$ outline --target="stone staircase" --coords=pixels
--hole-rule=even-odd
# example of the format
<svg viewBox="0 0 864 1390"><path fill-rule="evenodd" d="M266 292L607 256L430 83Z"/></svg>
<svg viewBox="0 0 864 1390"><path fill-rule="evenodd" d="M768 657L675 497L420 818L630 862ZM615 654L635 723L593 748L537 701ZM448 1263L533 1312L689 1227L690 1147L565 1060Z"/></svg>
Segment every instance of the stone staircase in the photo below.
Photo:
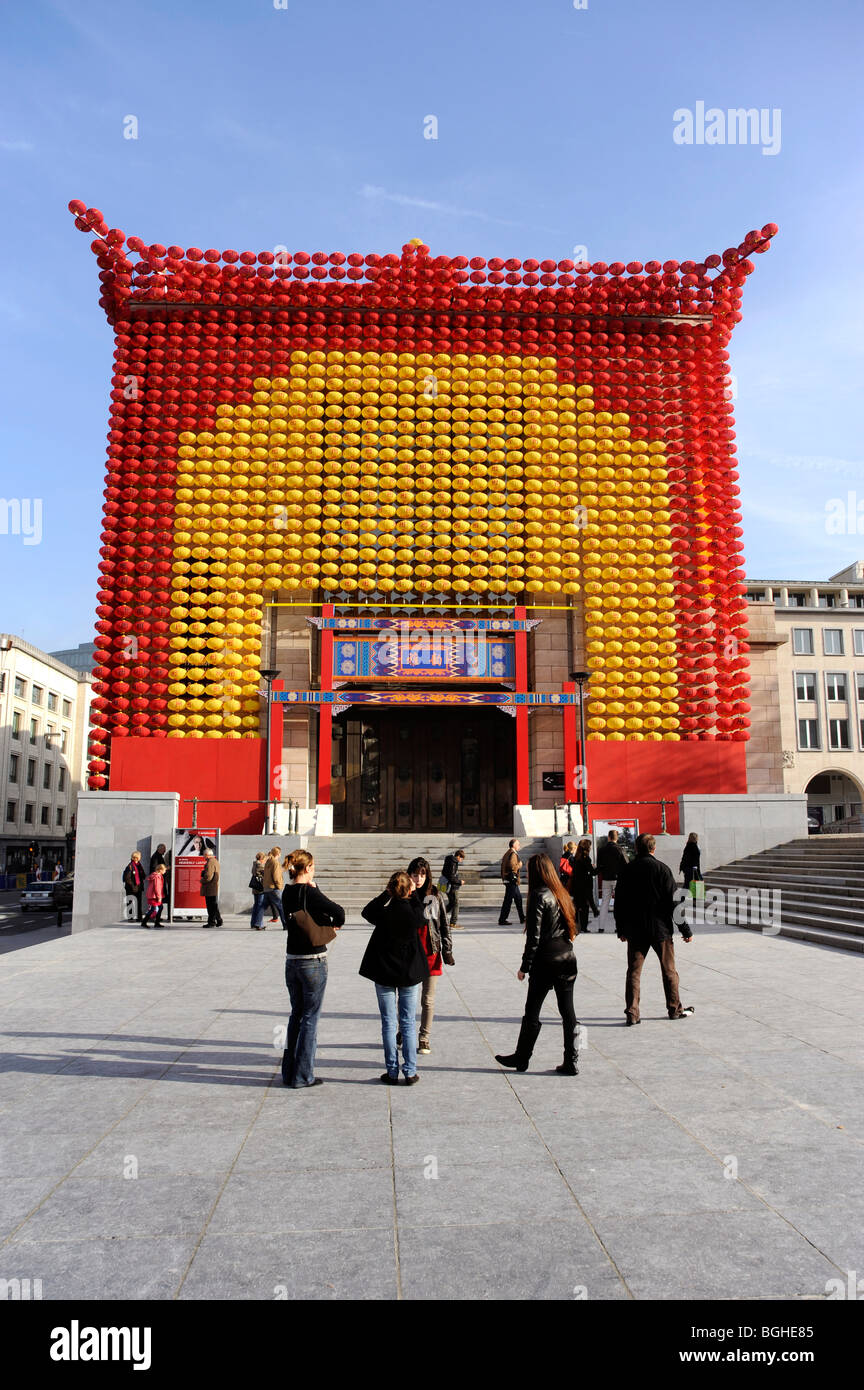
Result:
<svg viewBox="0 0 864 1390"><path fill-rule="evenodd" d="M460 894L460 908L482 908L497 912L503 900L504 887L500 877L500 861L507 847L508 835L490 836L478 834L442 834L419 832L415 834L384 835L373 833L339 834L332 837L308 837L307 847L315 858L316 880L324 893L354 914L384 889L391 873L404 869L414 857L425 857L432 867L433 881L437 882L446 856L451 850L462 849L466 855L460 873L465 882ZM519 856L526 867L531 854L547 851L545 839L520 840ZM523 901L526 894L527 871L523 866L522 876ZM511 913L511 921L516 922L515 913Z"/></svg>
<svg viewBox="0 0 864 1390"><path fill-rule="evenodd" d="M788 842L763 852L709 871L705 876L706 888L752 888L780 891L780 935L864 953L864 835L833 835L821 835ZM751 929L759 930L759 923L753 923Z"/></svg>

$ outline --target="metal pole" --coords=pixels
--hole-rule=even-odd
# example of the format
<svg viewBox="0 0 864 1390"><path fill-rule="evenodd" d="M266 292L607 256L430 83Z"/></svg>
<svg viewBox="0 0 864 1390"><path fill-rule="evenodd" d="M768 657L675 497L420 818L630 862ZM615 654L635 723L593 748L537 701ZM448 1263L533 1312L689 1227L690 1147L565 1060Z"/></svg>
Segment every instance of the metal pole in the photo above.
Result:
<svg viewBox="0 0 864 1390"><path fill-rule="evenodd" d="M268 674L266 681L267 686L266 697L266 755L265 778L265 792L267 808L266 816L265 833L269 834L272 827L271 786L271 701L272 679Z"/></svg>
<svg viewBox="0 0 864 1390"><path fill-rule="evenodd" d="M661 799L661 834L667 834L668 832L667 828L666 805L665 799Z"/></svg>
<svg viewBox="0 0 864 1390"><path fill-rule="evenodd" d="M585 731L584 696L584 682L580 682L580 699L579 703L580 713L580 748L582 808L583 830L583 836L588 834L587 770Z"/></svg>
<svg viewBox="0 0 864 1390"><path fill-rule="evenodd" d="M192 829L197 829L197 809L198 799L196 795L192 800Z"/></svg>

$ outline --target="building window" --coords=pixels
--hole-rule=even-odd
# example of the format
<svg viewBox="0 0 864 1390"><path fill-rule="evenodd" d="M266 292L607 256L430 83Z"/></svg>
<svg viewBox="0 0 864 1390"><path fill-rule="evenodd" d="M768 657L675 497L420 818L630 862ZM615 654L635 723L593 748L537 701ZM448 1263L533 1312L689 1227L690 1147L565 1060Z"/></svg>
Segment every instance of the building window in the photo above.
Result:
<svg viewBox="0 0 864 1390"><path fill-rule="evenodd" d="M858 701L864 706L864 673L859 672L855 675Z"/></svg>
<svg viewBox="0 0 864 1390"><path fill-rule="evenodd" d="M19 758L17 754L10 755L9 772L9 781L12 783L18 783L18 770Z"/></svg>
<svg viewBox="0 0 864 1390"><path fill-rule="evenodd" d="M853 629L853 642L854 654L857 656L864 656L864 629Z"/></svg>
<svg viewBox="0 0 864 1390"><path fill-rule="evenodd" d="M24 814L24 820L25 824L33 825L34 815L33 817L34 809L34 803L25 803Z"/></svg>
<svg viewBox="0 0 864 1390"><path fill-rule="evenodd" d="M818 597L818 606L825 608L833 608L837 606L837 598L835 594L826 594L820 593Z"/></svg>
<svg viewBox="0 0 864 1390"><path fill-rule="evenodd" d="M850 745L849 736L849 724L847 719L828 719L829 747L833 750L840 750L849 749Z"/></svg>
<svg viewBox="0 0 864 1390"><path fill-rule="evenodd" d="M62 792L65 790L66 780L66 769L62 767L58 770L58 787L57 785L58 792Z"/></svg>
<svg viewBox="0 0 864 1390"><path fill-rule="evenodd" d="M793 629L793 651L797 654L813 654L814 650L813 641L813 633L812 629L799 629Z"/></svg>
<svg viewBox="0 0 864 1390"><path fill-rule="evenodd" d="M21 677L16 677L15 680L14 692L16 697L22 699L26 698L26 683Z"/></svg>
<svg viewBox="0 0 864 1390"><path fill-rule="evenodd" d="M46 727L46 742L49 747L53 747L56 733L56 725L49 723Z"/></svg>
<svg viewBox="0 0 864 1390"><path fill-rule="evenodd" d="M748 591L746 596L748 601L753 602L760 602L764 600L765 596L764 591Z"/></svg>
<svg viewBox="0 0 864 1390"><path fill-rule="evenodd" d="M813 719L798 719L798 745L801 750L819 749L818 721Z"/></svg>
<svg viewBox="0 0 864 1390"><path fill-rule="evenodd" d="M46 763L43 769L43 789L50 789L51 785L51 773L52 769L50 763Z"/></svg>
<svg viewBox="0 0 864 1390"><path fill-rule="evenodd" d="M62 703L62 711L63 717L67 719L71 718L71 701L64 699Z"/></svg>
<svg viewBox="0 0 864 1390"><path fill-rule="evenodd" d="M788 599L789 606L795 606L802 607L806 606L807 594L805 593L793 593L789 592Z"/></svg>
<svg viewBox="0 0 864 1390"><path fill-rule="evenodd" d="M816 677L815 673L796 673L795 677L796 689L796 699L799 701L814 701L816 698Z"/></svg>
<svg viewBox="0 0 864 1390"><path fill-rule="evenodd" d="M845 673L826 673L826 683L827 697L829 701L845 701L847 697L846 677Z"/></svg>
<svg viewBox="0 0 864 1390"><path fill-rule="evenodd" d="M67 750L68 736L68 731L64 729L61 731L60 740L60 750L62 754L65 754Z"/></svg>
<svg viewBox="0 0 864 1390"><path fill-rule="evenodd" d="M64 809L61 807L57 807L56 814L56 822L57 826L62 826L64 822Z"/></svg>
<svg viewBox="0 0 864 1390"><path fill-rule="evenodd" d="M27 770L27 786L35 786L36 760L31 758L32 759L28 759Z"/></svg>
<svg viewBox="0 0 864 1390"><path fill-rule="evenodd" d="M823 631L823 650L826 655L844 655L843 633L842 629L835 629L825 628Z"/></svg>
<svg viewBox="0 0 864 1390"><path fill-rule="evenodd" d="M31 702L36 705L42 705L43 688L34 684L32 688Z"/></svg>
<svg viewBox="0 0 864 1390"><path fill-rule="evenodd" d="M860 718L859 723L860 745L863 750L864 748L864 718Z"/></svg>
<svg viewBox="0 0 864 1390"><path fill-rule="evenodd" d="M6 807L6 820L13 822L17 819L17 801L8 801Z"/></svg>
<svg viewBox="0 0 864 1390"><path fill-rule="evenodd" d="M50 822L50 806L44 806L41 808L40 819L40 823L47 826Z"/></svg>
<svg viewBox="0 0 864 1390"><path fill-rule="evenodd" d="M864 594L850 594L848 606L852 608L864 608Z"/></svg>
<svg viewBox="0 0 864 1390"><path fill-rule="evenodd" d="M30 743L34 744L37 742L39 730L38 721L34 718L30 720Z"/></svg>
<svg viewBox="0 0 864 1390"><path fill-rule="evenodd" d="M20 736L22 717L21 712L17 710L13 712L12 719L12 738L19 738Z"/></svg>
<svg viewBox="0 0 864 1390"><path fill-rule="evenodd" d="M58 707L58 694L49 691L47 699L47 707L49 711L56 711Z"/></svg>

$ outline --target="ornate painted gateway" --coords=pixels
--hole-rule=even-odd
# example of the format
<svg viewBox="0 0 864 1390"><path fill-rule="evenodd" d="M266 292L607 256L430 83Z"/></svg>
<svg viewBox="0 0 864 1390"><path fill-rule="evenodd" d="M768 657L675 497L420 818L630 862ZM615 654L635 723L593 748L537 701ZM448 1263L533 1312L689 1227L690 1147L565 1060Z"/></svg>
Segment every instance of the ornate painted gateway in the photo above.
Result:
<svg viewBox="0 0 864 1390"><path fill-rule="evenodd" d="M508 829L514 803L539 807L576 795L587 762L592 803L745 789L748 666L740 520L727 346L753 262L777 230L773 224L703 261L606 263L436 256L416 241L397 254L244 252L152 245L108 227L98 210L71 203L77 227L92 234L105 309L116 338L96 646L100 652L90 786L254 799L267 793L334 809L337 829ZM262 675L274 671L269 783L263 768ZM580 750L577 675L586 676L586 750ZM251 825L246 809L222 807L214 824Z"/></svg>

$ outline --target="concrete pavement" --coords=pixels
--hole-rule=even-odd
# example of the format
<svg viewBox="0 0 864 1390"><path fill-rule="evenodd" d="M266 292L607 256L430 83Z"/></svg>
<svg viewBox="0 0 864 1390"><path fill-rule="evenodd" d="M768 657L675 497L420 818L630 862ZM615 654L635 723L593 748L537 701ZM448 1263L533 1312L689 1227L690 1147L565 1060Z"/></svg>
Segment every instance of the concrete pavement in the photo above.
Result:
<svg viewBox="0 0 864 1390"><path fill-rule="evenodd" d="M440 982L431 1056L420 1059L421 1082L412 1088L379 1085L383 1062L374 987L356 973L369 928L350 924L334 945L319 1041L320 1088L297 1092L281 1088L277 1031L286 1020L282 932L252 933L239 919L219 932L189 926L151 932L119 924L18 949L0 961L0 1018L5 1043L0 1078L0 1278L42 1279L43 1298L252 1299L652 1299L825 1298L827 1282L863 1268L864 976L858 959L829 949L733 928L710 928L677 949L683 999L697 1010L686 1022L667 1021L656 961L645 966L642 1026L623 1027L624 947L608 934L580 938L576 1001L587 1039L578 1078L558 1077L562 1033L552 1002L529 1073L501 1072L492 1054L514 1047L525 987L516 981L522 935L479 909L454 936L456 967Z"/></svg>

